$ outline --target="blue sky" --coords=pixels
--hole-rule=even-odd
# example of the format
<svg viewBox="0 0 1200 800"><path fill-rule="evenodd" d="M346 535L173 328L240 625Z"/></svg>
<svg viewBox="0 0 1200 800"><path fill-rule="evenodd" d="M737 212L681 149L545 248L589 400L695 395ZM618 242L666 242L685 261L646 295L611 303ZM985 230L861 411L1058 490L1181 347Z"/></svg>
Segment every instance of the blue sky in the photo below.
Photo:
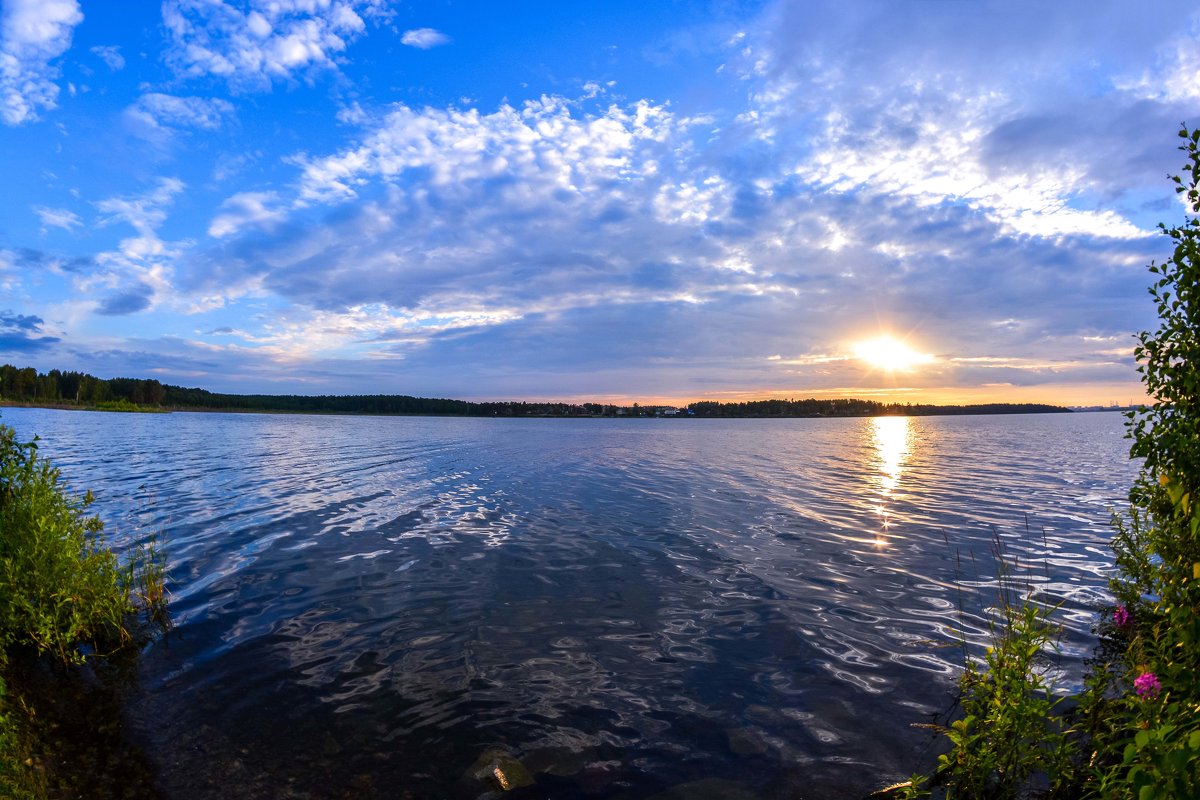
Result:
<svg viewBox="0 0 1200 800"><path fill-rule="evenodd" d="M906 400L1107 403L1141 396L1132 358L1133 332L1155 326L1145 265L1167 253L1155 224L1183 219L1166 175L1180 168L1179 123L1200 124L1200 15L1192 3L956 2L390 2L386 0L167 0L163 3L3 0L0 31L0 261L0 361L239 392L384 393L499 399L693 400L846 395ZM909 369L888 369L859 357L858 343L886 334L926 357Z"/></svg>

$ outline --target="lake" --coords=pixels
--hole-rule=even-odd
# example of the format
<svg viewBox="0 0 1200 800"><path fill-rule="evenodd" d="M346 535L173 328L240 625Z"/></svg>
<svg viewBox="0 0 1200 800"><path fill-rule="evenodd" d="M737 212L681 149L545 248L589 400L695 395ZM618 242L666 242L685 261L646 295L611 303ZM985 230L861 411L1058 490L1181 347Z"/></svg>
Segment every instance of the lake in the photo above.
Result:
<svg viewBox="0 0 1200 800"><path fill-rule="evenodd" d="M1061 604L1060 685L1077 686L1111 565L1109 510L1121 507L1134 472L1120 414L777 420L399 418L172 413L157 415L5 409L0 421L32 436L77 490L93 489L112 544L120 551L157 534L166 542L174 632L148 648L126 703L128 720L171 798L476 798L498 790L497 766L520 798L855 798L931 764L937 743L909 724L932 721L949 712L964 651L981 653L997 589L996 540L1039 603Z"/></svg>

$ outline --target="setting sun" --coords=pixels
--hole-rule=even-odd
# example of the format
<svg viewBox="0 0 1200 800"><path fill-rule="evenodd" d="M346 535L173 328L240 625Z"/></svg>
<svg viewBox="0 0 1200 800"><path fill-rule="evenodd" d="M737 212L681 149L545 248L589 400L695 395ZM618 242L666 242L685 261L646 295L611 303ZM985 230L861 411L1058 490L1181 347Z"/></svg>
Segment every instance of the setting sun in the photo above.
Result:
<svg viewBox="0 0 1200 800"><path fill-rule="evenodd" d="M881 336L876 338L858 343L854 346L855 357L876 368L892 371L908 370L920 365L932 362L935 358L930 354L925 354L915 351L904 342L890 336Z"/></svg>

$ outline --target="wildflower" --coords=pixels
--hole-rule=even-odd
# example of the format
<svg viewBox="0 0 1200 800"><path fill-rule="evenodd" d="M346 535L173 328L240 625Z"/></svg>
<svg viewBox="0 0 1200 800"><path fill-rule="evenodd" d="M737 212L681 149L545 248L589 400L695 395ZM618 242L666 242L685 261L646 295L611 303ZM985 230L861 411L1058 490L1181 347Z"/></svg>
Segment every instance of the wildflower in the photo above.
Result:
<svg viewBox="0 0 1200 800"><path fill-rule="evenodd" d="M1144 698L1156 698L1162 689L1161 684L1154 673L1150 672L1143 672L1134 680L1134 687L1138 695Z"/></svg>
<svg viewBox="0 0 1200 800"><path fill-rule="evenodd" d="M1126 627L1131 621L1131 615L1124 605L1118 605L1113 615L1113 623L1119 627Z"/></svg>

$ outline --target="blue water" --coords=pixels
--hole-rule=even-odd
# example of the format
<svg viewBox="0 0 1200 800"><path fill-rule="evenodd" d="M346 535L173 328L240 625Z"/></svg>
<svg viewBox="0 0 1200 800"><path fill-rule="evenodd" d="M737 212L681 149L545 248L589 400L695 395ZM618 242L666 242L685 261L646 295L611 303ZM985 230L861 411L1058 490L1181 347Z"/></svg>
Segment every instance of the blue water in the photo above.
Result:
<svg viewBox="0 0 1200 800"><path fill-rule="evenodd" d="M908 726L948 711L964 652L979 654L998 587L992 540L999 539L1027 592L1048 605L1061 604L1060 686L1076 685L1109 570L1110 509L1120 507L1134 471L1119 414L804 420L540 420L197 414L143 415L6 408L2 421L40 442L74 487L93 489L112 544L122 550L157 535L167 544L174 632L144 653L139 685L127 698L130 727L145 746L169 798L477 798L499 790L490 770L498 751L519 762L534 782L511 797L649 798L673 788L689 796L856 797L929 764L931 737Z"/></svg>

